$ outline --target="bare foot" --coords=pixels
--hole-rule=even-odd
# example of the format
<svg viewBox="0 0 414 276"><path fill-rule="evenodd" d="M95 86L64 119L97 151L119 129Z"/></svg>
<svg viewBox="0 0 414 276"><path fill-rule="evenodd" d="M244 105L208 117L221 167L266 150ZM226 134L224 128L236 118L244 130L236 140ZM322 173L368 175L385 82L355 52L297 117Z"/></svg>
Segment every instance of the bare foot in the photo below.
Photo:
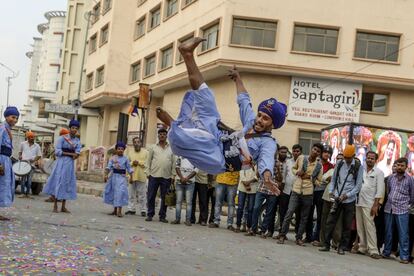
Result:
<svg viewBox="0 0 414 276"><path fill-rule="evenodd" d="M156 110L156 114L158 119L163 122L163 123L169 127L170 127L172 123L174 120L167 112L160 107L157 107Z"/></svg>
<svg viewBox="0 0 414 276"><path fill-rule="evenodd" d="M69 210L64 207L62 207L61 210L61 212L66 213L71 213Z"/></svg>
<svg viewBox="0 0 414 276"><path fill-rule="evenodd" d="M109 215L114 215L112 216L116 215L116 213L114 210L113 212L108 214Z"/></svg>
<svg viewBox="0 0 414 276"><path fill-rule="evenodd" d="M117 216L117 217L121 217L119 218L123 217L123 214L122 213L118 213Z"/></svg>
<svg viewBox="0 0 414 276"><path fill-rule="evenodd" d="M54 208L53 211L53 213L58 213L58 209L56 208Z"/></svg>
<svg viewBox="0 0 414 276"><path fill-rule="evenodd" d="M10 221L10 219L6 217L0 215L0 221Z"/></svg>
<svg viewBox="0 0 414 276"><path fill-rule="evenodd" d="M190 40L181 44L178 48L179 51L183 56L187 54L193 54L194 51L201 42L205 41L207 40L199 37L195 37Z"/></svg>

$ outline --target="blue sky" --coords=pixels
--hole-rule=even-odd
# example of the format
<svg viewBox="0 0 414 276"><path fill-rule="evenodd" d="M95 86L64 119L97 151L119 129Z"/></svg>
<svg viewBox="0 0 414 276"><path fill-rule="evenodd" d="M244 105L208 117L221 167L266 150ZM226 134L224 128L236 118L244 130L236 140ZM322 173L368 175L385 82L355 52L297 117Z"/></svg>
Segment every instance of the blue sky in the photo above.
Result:
<svg viewBox="0 0 414 276"><path fill-rule="evenodd" d="M24 54L31 50L31 44L34 36L39 36L37 29L37 25L41 23L45 23L44 13L53 10L66 10L67 0L13 0L11 1L2 1L0 12L0 62L19 72L18 77L12 81L12 85L10 89L10 105L15 105L22 107L26 102L26 97L28 86L29 77L30 61ZM7 90L6 78L10 73L0 66L0 109L6 105L6 88Z"/></svg>

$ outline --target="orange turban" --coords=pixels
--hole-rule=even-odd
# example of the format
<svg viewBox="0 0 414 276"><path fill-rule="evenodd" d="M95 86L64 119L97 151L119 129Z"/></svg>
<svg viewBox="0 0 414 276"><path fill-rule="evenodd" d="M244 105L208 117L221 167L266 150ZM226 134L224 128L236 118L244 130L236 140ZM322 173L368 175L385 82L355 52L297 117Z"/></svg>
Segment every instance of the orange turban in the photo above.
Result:
<svg viewBox="0 0 414 276"><path fill-rule="evenodd" d="M63 127L60 131L59 135L61 136L69 134L70 132L68 129L64 128Z"/></svg>
<svg viewBox="0 0 414 276"><path fill-rule="evenodd" d="M27 131L26 134L26 138L34 138L35 136L34 132L30 131Z"/></svg>
<svg viewBox="0 0 414 276"><path fill-rule="evenodd" d="M345 158L350 158L354 156L356 152L356 150L355 145L346 144L345 149L344 148L343 154Z"/></svg>

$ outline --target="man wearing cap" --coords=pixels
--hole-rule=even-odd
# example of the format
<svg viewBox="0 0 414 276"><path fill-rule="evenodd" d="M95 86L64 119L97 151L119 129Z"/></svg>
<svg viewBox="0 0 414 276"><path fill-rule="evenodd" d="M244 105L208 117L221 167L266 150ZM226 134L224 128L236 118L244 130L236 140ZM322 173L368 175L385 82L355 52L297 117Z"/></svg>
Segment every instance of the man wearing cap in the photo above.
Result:
<svg viewBox="0 0 414 276"><path fill-rule="evenodd" d="M161 201L159 213L159 222L168 223L166 216L167 207L165 203L165 197L171 184L173 174L175 167L174 157L169 144L167 141L167 135L168 131L163 128L158 131L158 143L149 147L148 152L148 156L145 168L145 172L148 178L147 204L148 208L146 221L152 221L153 217L155 214L155 202L158 189L160 189Z"/></svg>
<svg viewBox="0 0 414 276"><path fill-rule="evenodd" d="M40 159L42 154L40 146L35 142L35 133L31 131L27 131L26 136L27 140L21 143L20 147L19 156L19 160L27 161L32 165L37 165L37 163ZM33 169L27 176L22 177L21 183L21 187L22 197L29 198L29 192L30 192L33 173Z"/></svg>
<svg viewBox="0 0 414 276"><path fill-rule="evenodd" d="M15 176L12 170L12 163L10 158L12 154L12 148L13 150L12 141L13 137L12 136L11 129L17 122L20 114L16 107L10 106L6 108L4 113L5 121L4 123L0 125L0 207L10 207L14 199L15 185ZM9 220L9 219L0 215L0 220Z"/></svg>
<svg viewBox="0 0 414 276"><path fill-rule="evenodd" d="M161 108L157 108L157 117L171 128L169 139L174 154L186 158L198 168L210 174L216 175L225 171L240 170L241 161L249 163L253 161L257 164L261 184L276 194L280 193L278 186L273 180L274 158L276 151L276 142L272 137L272 129L278 129L284 125L287 106L273 98L268 99L259 104L257 117L253 110L250 97L242 81L238 71L235 67L228 72L228 76L233 80L236 86L240 117L243 125L243 129L228 136L217 126L221 124L213 92L207 85L195 61L193 52L204 39L196 37L180 45L179 50L186 65L190 84L192 89L185 94L177 120L173 120L171 116ZM247 137L247 146L243 138ZM242 151L242 158L239 151Z"/></svg>
<svg viewBox="0 0 414 276"><path fill-rule="evenodd" d="M343 255L345 254L345 250L350 243L351 226L355 211L355 203L363 181L363 168L360 163L359 160L355 159L355 146L347 144L343 152L344 160L337 163L332 178L329 192L330 198L335 199L327 219L325 238L323 247L319 250L323 252L330 250L332 236L338 219L342 213L342 218L343 228L341 241L338 247L338 254Z"/></svg>
<svg viewBox="0 0 414 276"><path fill-rule="evenodd" d="M54 196L54 205L53 212L58 212L58 206L57 204L58 200L62 200L61 212L70 213L66 206L66 200L74 200L77 198L76 181L75 166L74 162L79 156L81 148L81 144L77 134L80 125L79 121L72 119L69 124L69 129L70 133L59 137L56 143L55 150L55 154L57 158L56 164L53 169L51 174L48 179L46 185L43 190L44 193Z"/></svg>

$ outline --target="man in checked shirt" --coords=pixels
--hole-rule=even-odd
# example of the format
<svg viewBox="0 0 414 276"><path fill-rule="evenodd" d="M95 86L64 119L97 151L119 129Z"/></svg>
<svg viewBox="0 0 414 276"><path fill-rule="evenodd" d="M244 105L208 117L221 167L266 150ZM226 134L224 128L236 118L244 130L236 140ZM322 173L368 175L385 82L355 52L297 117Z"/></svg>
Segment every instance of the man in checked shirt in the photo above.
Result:
<svg viewBox="0 0 414 276"><path fill-rule="evenodd" d="M409 248L409 207L414 204L414 179L406 172L408 164L408 160L405 158L401 158L396 161L396 172L388 178L387 186L386 186L388 193L388 199L384 209L385 215L385 246L382 254L383 258L390 259L393 235L392 231L394 223L397 225L399 239L400 253L400 262L404 264L408 264L410 255Z"/></svg>

